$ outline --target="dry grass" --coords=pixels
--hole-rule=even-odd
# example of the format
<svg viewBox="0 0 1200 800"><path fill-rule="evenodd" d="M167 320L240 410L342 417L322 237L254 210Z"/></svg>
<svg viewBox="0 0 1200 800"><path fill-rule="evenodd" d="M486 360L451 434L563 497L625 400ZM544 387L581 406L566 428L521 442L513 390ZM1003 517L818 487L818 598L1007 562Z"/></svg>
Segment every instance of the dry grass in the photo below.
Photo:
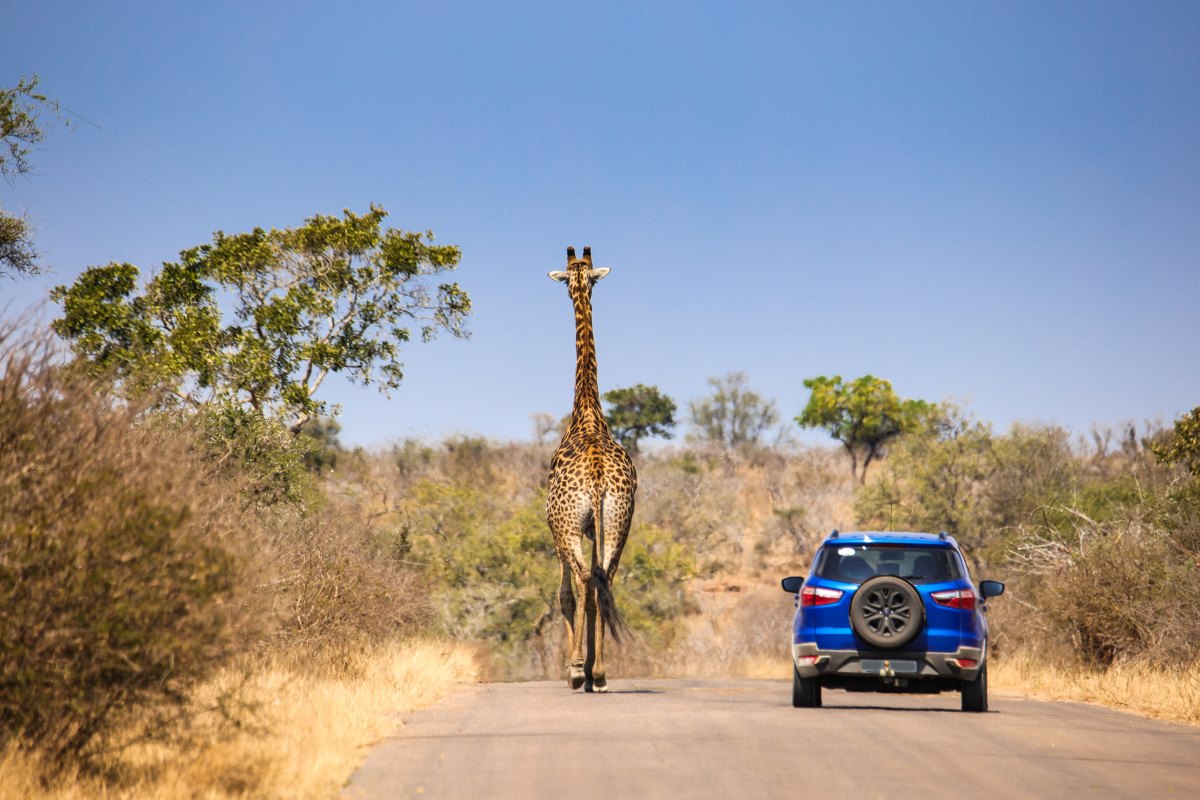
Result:
<svg viewBox="0 0 1200 800"><path fill-rule="evenodd" d="M196 698L197 708L226 692L231 682L246 681L240 695L258 708L249 723L232 732L217 725L210 736L189 747L158 745L129 748L105 765L113 777L107 782L75 773L61 777L51 788L39 784L38 756L11 748L0 754L0 799L71 800L90 798L315 798L332 796L363 759L370 745L399 724L397 714L427 705L447 694L455 685L476 678L476 656L470 648L457 643L417 641L383 647L361 657L351 677L315 677L280 668L264 668L249 677L228 672L204 687Z"/></svg>
<svg viewBox="0 0 1200 800"><path fill-rule="evenodd" d="M989 678L993 689L1018 692L1040 699L1088 702L1136 713L1153 718L1200 725L1200 663L1181 669L1170 669L1135 663L1120 663L1104 669L1091 669L1080 666L1059 666L1044 663L1028 656L1017 655L995 660L990 667Z"/></svg>
<svg viewBox="0 0 1200 800"><path fill-rule="evenodd" d="M745 657L734 662L731 672L733 676L752 679L771 679L784 680L790 677L792 667L790 659L784 655L756 655Z"/></svg>

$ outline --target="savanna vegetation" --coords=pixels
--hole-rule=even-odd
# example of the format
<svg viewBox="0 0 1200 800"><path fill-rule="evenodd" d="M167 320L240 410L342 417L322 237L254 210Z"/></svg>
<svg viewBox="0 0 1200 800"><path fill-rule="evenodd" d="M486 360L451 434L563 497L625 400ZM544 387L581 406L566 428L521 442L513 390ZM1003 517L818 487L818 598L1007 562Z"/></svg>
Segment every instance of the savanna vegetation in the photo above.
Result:
<svg viewBox="0 0 1200 800"><path fill-rule="evenodd" d="M130 263L93 267L51 294L59 309L49 331L6 322L0 337L0 796L306 797L333 794L371 741L394 723L383 711L413 707L478 674L491 679L563 678L563 625L557 610L558 566L544 519L545 479L561 421L539 412L528 442L498 442L476 437L385 443L370 451L344 449L322 387L332 373L387 391L401 384L403 348L440 334L463 337L471 299L449 276L461 253L425 234L387 228L382 208L361 214L315 215L294 228L216 235L146 276ZM616 581L616 597L633 636L610 652L611 676L732 674L787 679L789 601L777 579L806 570L812 550L831 528L950 530L967 548L975 575L1007 581L1008 594L993 604L995 682L1057 696L1094 699L1198 723L1200 715L1200 407L1170 425L1095 431L1085 438L1052 426L1017 426L1002 433L955 403L902 399L883 378L813 377L795 425L826 431L837 445L797 445L775 404L738 372L710 378L708 394L690 400L683 443L670 443L680 423L676 401L651 384L612 389L604 395L609 425L635 457L640 481L635 522ZM37 112L58 112L31 79L0 93L0 174L21 174L41 133ZM0 271L24 274L40 268L29 225L0 211Z"/></svg>
<svg viewBox="0 0 1200 800"><path fill-rule="evenodd" d="M542 510L554 418L537 414L531 442L501 442L463 435L439 443L408 440L370 451L343 449L311 375L397 356L353 337L374 335L366 324L314 343L334 312L328 266L304 272L290 256L286 290L260 275L254 303L214 303L235 267L208 272L196 249L140 286L130 268L92 270L56 292L64 312L53 326L71 352L43 337L6 331L0 380L0 596L7 610L0 624L1 793L75 796L106 792L251 796L328 794L353 768L360 748L389 725L378 709L423 703L464 677L561 679L563 632L557 606L558 567ZM793 609L776 580L805 569L812 550L831 528L951 530L968 549L976 575L1006 580L1010 592L993 606L997 679L1052 695L1099 699L1181 719L1200 720L1196 667L1200 638L1200 473L1196 410L1166 429L1097 430L1084 440L1052 426L995 430L952 402L900 401L885 381L813 380L813 386L848 390L843 422L801 413L796 424L825 427L843 446L798 445L779 428L776 407L736 374L711 379L711 394L691 401L691 429L684 445L637 446L638 512L617 580L617 599L634 635L611 654L613 675L787 675L783 632ZM323 265L390 259L375 208L368 217L313 218L305 257ZM608 392L609 421L633 444L674 433L676 404L654 386ZM411 294L447 308L413 310L455 335L469 305L458 288ZM443 270L409 239L402 256L420 263L392 273L416 282ZM400 373L362 370L360 379L394 386ZM165 273L190 289L165 289ZM275 233L281 241L304 238L296 230ZM313 760L314 746L337 755Z"/></svg>
<svg viewBox="0 0 1200 800"><path fill-rule="evenodd" d="M326 376L336 372L387 391L402 379L399 355L414 329L424 341L441 332L462 336L470 298L454 284L437 279L458 263L457 247L431 245L431 236L383 228L384 211L373 206L366 215L314 216L297 228L217 236L140 282L138 269L126 264L94 268L52 293L63 311L48 331L6 322L0 338L0 654L0 796L132 794L140 796L328 796L350 774L360 749L390 725L384 710L426 702L474 673L477 658L469 646L430 637L437 615L426 574L389 551L389 542L367 519L330 500L319 476L334 469L336 429L318 392Z"/></svg>

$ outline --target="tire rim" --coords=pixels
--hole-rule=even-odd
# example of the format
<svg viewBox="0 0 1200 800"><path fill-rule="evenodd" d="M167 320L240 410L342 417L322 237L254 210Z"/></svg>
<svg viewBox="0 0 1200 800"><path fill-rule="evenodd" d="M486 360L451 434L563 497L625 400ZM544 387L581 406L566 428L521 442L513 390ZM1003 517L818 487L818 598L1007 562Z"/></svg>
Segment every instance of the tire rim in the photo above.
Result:
<svg viewBox="0 0 1200 800"><path fill-rule="evenodd" d="M896 638L902 635L910 626L913 616L913 603L908 593L889 586L871 588L865 597L862 607L862 618L867 628L877 635L884 638Z"/></svg>

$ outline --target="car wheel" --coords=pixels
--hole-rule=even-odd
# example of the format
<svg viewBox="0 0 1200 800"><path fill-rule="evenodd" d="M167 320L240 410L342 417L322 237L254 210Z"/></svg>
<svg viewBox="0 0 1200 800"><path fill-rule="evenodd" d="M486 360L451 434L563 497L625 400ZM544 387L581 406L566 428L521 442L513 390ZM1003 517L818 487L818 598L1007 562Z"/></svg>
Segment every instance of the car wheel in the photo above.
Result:
<svg viewBox="0 0 1200 800"><path fill-rule="evenodd" d="M881 649L893 649L901 647L911 641L923 627L925 615L923 603L917 590L913 585L899 577L885 575L874 577L864 582L856 591L850 606L851 626L856 634L864 641L873 647Z"/></svg>
<svg viewBox="0 0 1200 800"><path fill-rule="evenodd" d="M987 666L985 662L974 681L964 683L961 688L961 710L967 712L986 712L988 709Z"/></svg>
<svg viewBox="0 0 1200 800"><path fill-rule="evenodd" d="M802 678L794 666L793 673L793 686L792 705L797 708L804 707L814 708L822 705L821 687L817 678Z"/></svg>

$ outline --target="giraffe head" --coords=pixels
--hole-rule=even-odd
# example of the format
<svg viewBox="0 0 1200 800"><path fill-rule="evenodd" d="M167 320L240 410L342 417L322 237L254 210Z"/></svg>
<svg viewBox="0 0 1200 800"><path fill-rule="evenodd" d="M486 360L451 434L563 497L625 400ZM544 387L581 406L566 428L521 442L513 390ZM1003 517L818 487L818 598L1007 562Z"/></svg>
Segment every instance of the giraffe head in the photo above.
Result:
<svg viewBox="0 0 1200 800"><path fill-rule="evenodd" d="M590 293L591 287L610 272L610 268L593 268L590 246L584 246L582 258L577 258L575 248L567 247L567 269L563 271L552 271L547 274L554 280L566 283L571 291L584 290Z"/></svg>

